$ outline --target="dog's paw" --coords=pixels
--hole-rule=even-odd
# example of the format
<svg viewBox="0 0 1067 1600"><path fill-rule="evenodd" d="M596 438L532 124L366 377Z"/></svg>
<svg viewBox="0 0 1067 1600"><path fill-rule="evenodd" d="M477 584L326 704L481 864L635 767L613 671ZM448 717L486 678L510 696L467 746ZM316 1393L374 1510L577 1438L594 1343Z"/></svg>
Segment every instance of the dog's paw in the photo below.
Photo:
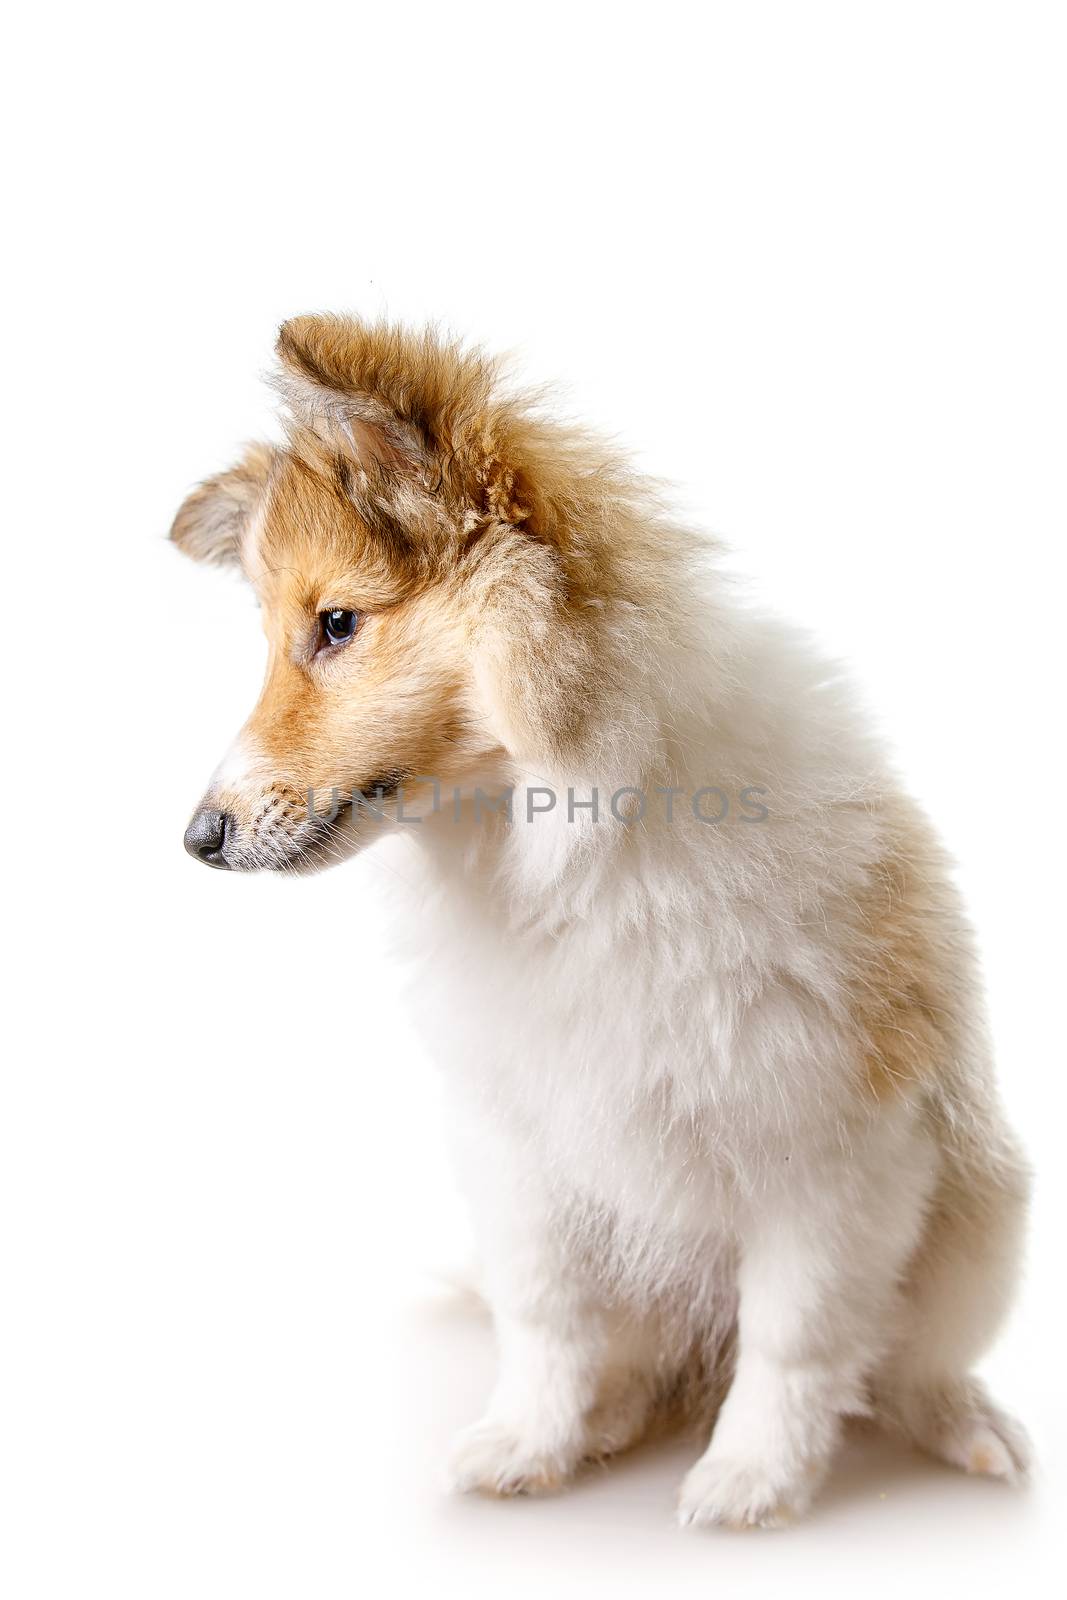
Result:
<svg viewBox="0 0 1067 1600"><path fill-rule="evenodd" d="M769 1464L758 1459L718 1458L709 1454L696 1463L683 1482L679 1498L678 1521L682 1527L724 1526L735 1529L784 1527L799 1517L807 1510L819 1481L814 1471L797 1480L774 1470Z"/></svg>
<svg viewBox="0 0 1067 1600"><path fill-rule="evenodd" d="M883 1421L932 1454L968 1473L996 1478L1017 1486L1027 1479L1030 1463L1030 1443L1023 1427L994 1403L978 1379L970 1379L938 1389L917 1388L875 1394L877 1412Z"/></svg>
<svg viewBox="0 0 1067 1600"><path fill-rule="evenodd" d="M1030 1465L1030 1446L1025 1432L1019 1424L989 1403L961 1410L944 1422L931 1442L935 1452L950 1463L972 1474L997 1478L1014 1485L1025 1483Z"/></svg>
<svg viewBox="0 0 1067 1600"><path fill-rule="evenodd" d="M560 1488L570 1473L570 1466L559 1455L538 1447L517 1430L487 1418L465 1429L456 1440L449 1463L447 1478L449 1488L460 1493L478 1492L496 1496L547 1494Z"/></svg>

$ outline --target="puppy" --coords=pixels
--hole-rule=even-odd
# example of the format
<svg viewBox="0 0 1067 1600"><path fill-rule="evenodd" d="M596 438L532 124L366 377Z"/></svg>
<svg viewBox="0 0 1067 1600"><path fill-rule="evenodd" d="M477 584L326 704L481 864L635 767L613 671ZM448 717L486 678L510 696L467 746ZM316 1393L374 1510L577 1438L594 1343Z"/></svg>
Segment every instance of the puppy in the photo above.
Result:
<svg viewBox="0 0 1067 1600"><path fill-rule="evenodd" d="M426 952L420 1018L449 1075L461 1169L471 1189L501 1365L487 1413L458 1440L451 1466L455 1486L508 1495L559 1487L586 1461L625 1449L662 1415L716 1409L710 1442L680 1488L683 1524L774 1525L803 1513L829 1469L845 1417L870 1414L961 1469L1016 1480L1026 1469L1026 1440L971 1373L1007 1310L1020 1258L1028 1176L996 1101L971 941L943 855L835 676L796 633L740 606L717 574L709 541L680 525L612 450L505 388L493 363L431 333L313 315L284 324L278 342L286 442L255 447L181 506L171 536L193 558L241 566L261 600L270 656L263 693L190 823L185 842L194 857L229 871L321 866L396 829L414 841L424 877L412 925Z"/></svg>

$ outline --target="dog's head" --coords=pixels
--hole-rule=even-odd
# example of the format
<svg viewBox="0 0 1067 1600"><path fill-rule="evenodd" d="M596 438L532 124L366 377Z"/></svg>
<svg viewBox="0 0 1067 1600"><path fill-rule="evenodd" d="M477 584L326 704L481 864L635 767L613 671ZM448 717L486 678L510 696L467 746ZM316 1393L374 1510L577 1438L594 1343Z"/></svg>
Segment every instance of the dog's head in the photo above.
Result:
<svg viewBox="0 0 1067 1600"><path fill-rule="evenodd" d="M199 561L239 564L260 597L269 650L267 676L259 701L222 764L188 828L186 847L207 864L234 869L314 864L330 858L336 807L366 796L381 807L403 786L406 805L428 778L459 788L514 763L560 771L590 738L626 672L626 619L655 608L661 574L645 545L624 469L583 436L553 427L528 404L501 396L493 364L433 335L335 317L309 316L284 324L277 342L288 427L284 446L252 446L238 465L194 490L177 515L171 538ZM350 811L347 833L361 840Z"/></svg>

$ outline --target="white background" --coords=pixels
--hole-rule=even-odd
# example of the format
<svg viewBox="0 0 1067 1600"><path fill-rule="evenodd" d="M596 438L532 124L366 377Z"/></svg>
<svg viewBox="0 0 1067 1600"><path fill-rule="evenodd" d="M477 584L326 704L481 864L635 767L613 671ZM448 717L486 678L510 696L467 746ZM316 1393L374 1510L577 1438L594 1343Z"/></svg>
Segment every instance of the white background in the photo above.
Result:
<svg viewBox="0 0 1067 1600"><path fill-rule="evenodd" d="M55 6L9 24L4 147L9 161L5 364L5 900L10 938L0 1158L0 1441L3 1592L15 1597L315 1597L379 1594L793 1593L1046 1592L1067 1490L1062 1264L1065 1206L1061 704L1065 419L1064 10L1033 4L577 5L186 4ZM532 380L564 379L568 406L637 448L642 464L677 481L683 506L730 541L760 591L850 661L917 791L954 847L983 946L1005 1095L1039 1172L1027 1291L989 1367L1000 1394L1032 1426L1041 1467L1028 1495L965 1479L874 1441L855 1444L809 1524L777 1536L682 1535L670 1523L674 1490L695 1445L647 1450L552 1502L450 1502L437 1479L450 1432L475 1416L492 1372L490 1331L426 1273L458 1247L462 1227L439 1151L435 1078L410 1039L375 913L404 860L372 857L311 881L205 873L180 848L186 817L254 697L264 656L255 609L238 582L190 567L162 541L183 493L271 424L261 376L280 319L313 308L430 318L516 356Z"/></svg>

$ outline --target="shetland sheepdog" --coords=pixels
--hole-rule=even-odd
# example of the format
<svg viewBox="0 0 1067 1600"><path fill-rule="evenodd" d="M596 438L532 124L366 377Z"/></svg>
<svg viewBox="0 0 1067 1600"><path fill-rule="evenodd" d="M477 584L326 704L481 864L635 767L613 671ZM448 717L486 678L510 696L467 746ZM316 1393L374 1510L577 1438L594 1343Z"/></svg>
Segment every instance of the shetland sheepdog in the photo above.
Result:
<svg viewBox="0 0 1067 1600"><path fill-rule="evenodd" d="M408 931L426 947L417 1010L446 1075L499 1346L499 1376L486 1414L457 1440L450 1472L456 1488L510 1494L559 1488L589 1461L624 1450L667 1413L706 1416L707 1445L680 1487L682 1523L774 1526L804 1512L829 1469L846 1418L867 1415L964 1470L1017 1481L1026 1470L1027 1440L971 1372L1007 1312L1020 1260L1029 1179L995 1095L971 938L941 849L834 671L797 631L740 603L717 568L715 543L683 524L616 451L510 386L494 361L432 332L316 314L285 323L277 341L285 443L256 445L185 500L171 536L194 559L240 566L260 598L270 657L263 692L187 828L191 855L230 872L327 866L410 821L423 879Z"/></svg>

